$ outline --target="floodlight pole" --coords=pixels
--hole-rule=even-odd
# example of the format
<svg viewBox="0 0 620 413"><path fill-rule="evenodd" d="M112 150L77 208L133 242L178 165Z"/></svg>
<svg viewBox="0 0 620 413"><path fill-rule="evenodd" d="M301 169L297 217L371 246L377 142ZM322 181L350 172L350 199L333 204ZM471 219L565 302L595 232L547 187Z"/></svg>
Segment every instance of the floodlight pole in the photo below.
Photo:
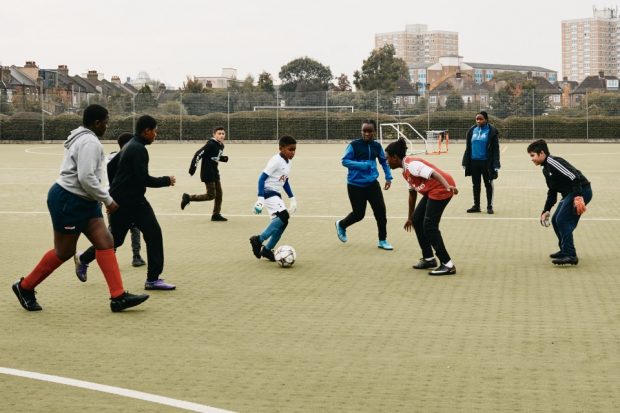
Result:
<svg viewBox="0 0 620 413"><path fill-rule="evenodd" d="M588 94L588 89L586 89L585 97L586 103L586 139L589 140L589 113Z"/></svg>

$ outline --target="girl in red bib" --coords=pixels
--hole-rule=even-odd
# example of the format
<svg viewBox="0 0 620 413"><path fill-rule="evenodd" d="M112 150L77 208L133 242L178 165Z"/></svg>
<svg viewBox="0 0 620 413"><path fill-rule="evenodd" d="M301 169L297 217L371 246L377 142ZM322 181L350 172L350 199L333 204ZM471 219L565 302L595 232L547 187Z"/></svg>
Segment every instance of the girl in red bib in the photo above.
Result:
<svg viewBox="0 0 620 413"><path fill-rule="evenodd" d="M423 159L406 155L407 147L405 140L401 139L388 145L385 150L388 164L391 169L404 168L403 176L409 185L409 205L408 218L404 226L406 232L414 228L423 256L419 262L412 267L416 269L428 269L437 267L428 274L436 276L455 274L456 269L445 247L439 228L439 223L444 210L452 197L458 193L454 179L450 175ZM417 206L415 206L418 192L423 196ZM439 259L439 267L434 255L436 254Z"/></svg>

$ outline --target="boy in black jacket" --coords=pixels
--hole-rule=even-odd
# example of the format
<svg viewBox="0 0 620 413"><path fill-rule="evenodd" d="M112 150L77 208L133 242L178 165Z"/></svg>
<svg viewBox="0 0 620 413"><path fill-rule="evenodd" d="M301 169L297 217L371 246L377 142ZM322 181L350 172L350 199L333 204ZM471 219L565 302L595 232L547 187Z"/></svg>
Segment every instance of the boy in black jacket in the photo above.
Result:
<svg viewBox="0 0 620 413"><path fill-rule="evenodd" d="M163 239L162 232L152 207L145 197L146 187L155 188L173 186L177 179L173 176L151 177L148 171L149 156L146 145L150 145L155 139L157 135L157 121L149 115L143 115L136 121L136 134L110 162L108 168L116 171L112 180L110 191L119 206L118 210L110 215L110 226L115 248L122 245L131 226L135 225L143 234L145 240L147 252L147 279L145 283L145 290L175 290L175 285L166 282L159 276L163 273L164 262ZM79 263L86 264L93 260L92 246L80 256Z"/></svg>
<svg viewBox="0 0 620 413"><path fill-rule="evenodd" d="M221 209L223 194L218 166L219 162L228 162L228 157L223 155L224 146L223 142L225 138L226 134L224 127L220 126L214 128L212 136L202 148L196 152L192 159L189 170L189 174L193 176L196 170L198 163L201 163L201 181L205 183L207 193L198 195L190 195L185 192L182 196L181 207L182 211L191 201L207 201L214 200L214 206L211 221L227 221L227 219L221 215Z"/></svg>
<svg viewBox="0 0 620 413"><path fill-rule="evenodd" d="M542 167L548 190L547 198L540 218L541 226L549 226L550 211L557 199L557 193L560 193L562 197L551 220L555 232L559 242L560 251L550 255L553 264L560 265L578 265L578 260L573 239L573 232L576 228L581 215L586 211L586 206L592 198L592 191L590 183L584 175L565 160L559 157L551 156L547 144L544 140L537 140L530 144L527 149L533 163Z"/></svg>

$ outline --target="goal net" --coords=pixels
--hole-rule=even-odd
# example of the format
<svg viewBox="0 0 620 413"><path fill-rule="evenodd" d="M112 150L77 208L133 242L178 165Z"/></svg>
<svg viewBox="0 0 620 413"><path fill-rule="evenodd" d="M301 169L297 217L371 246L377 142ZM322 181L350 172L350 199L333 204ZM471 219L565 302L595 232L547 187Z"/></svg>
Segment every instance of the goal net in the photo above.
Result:
<svg viewBox="0 0 620 413"><path fill-rule="evenodd" d="M404 139L407 143L408 149L408 154L412 155L425 153L426 154L439 154L448 152L449 138L449 134L448 130L434 130L426 131L424 136L410 124L405 122L397 123L384 123L380 124L379 138L382 145L392 140L396 140L400 138Z"/></svg>

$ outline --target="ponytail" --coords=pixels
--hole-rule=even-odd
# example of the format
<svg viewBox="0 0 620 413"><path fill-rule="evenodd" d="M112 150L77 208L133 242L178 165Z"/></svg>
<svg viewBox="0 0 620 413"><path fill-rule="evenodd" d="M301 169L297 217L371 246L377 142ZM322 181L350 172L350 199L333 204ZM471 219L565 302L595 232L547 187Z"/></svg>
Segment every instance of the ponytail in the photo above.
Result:
<svg viewBox="0 0 620 413"><path fill-rule="evenodd" d="M407 145L405 139L399 138L398 140L389 144L385 149L386 153L391 156L396 156L400 159L402 159L406 156L407 152Z"/></svg>

